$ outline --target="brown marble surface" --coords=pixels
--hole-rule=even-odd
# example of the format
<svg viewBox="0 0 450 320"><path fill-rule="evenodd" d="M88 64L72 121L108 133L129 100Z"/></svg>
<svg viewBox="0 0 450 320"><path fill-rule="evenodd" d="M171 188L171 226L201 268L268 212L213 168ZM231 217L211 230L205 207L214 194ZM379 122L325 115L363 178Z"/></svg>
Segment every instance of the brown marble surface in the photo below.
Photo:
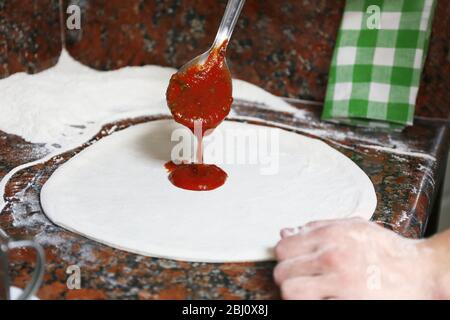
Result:
<svg viewBox="0 0 450 320"><path fill-rule="evenodd" d="M65 24L67 16L65 12L69 4L79 4L82 13L80 30L65 30L63 37L71 54L82 63L101 70L108 70L130 65L157 64L166 66L179 67L196 55L206 50L212 42L226 4L224 0L24 0L0 0L0 78L19 71L36 72L55 64L61 48L60 26ZM275 1L247 0L229 47L229 63L234 76L251 82L281 96L323 101L326 88L329 67L345 1L308 1L286 0ZM450 27L450 1L438 0L429 53L422 79L416 111L416 115L432 117L447 118L450 114L450 82L446 79L450 71L449 37ZM63 11L63 22L59 20L59 9Z"/></svg>
<svg viewBox="0 0 450 320"><path fill-rule="evenodd" d="M65 230L51 223L42 211L39 202L39 191L52 172L71 157L104 136L118 130L122 130L134 124L155 120L151 117L126 120L105 126L97 136L83 146L54 157L45 163L35 165L17 172L7 183L5 197L7 205L0 215L0 227L14 238L33 237L44 246L47 259L44 283L37 295L42 299L183 299L269 299L279 297L279 292L272 280L273 262L228 264L192 263L146 257L114 249ZM405 236L416 238L423 234L437 190L441 182L448 147L449 135L447 122L422 119L416 119L415 125L402 132L377 132L367 129L342 126L320 122L318 116L321 107L296 104L303 112L298 116L264 110L255 105L237 101L234 105L234 110L239 117L232 120L255 122L270 121L271 125L282 126L296 132L319 138L349 157L367 173L374 185L379 203L371 219ZM0 177L19 164L41 158L47 152L43 146L28 143L17 137L0 132ZM29 277L34 257L33 252L23 249L12 253L12 276L14 285L23 287ZM75 264L81 268L82 290L68 290L66 268Z"/></svg>
<svg viewBox="0 0 450 320"><path fill-rule="evenodd" d="M343 8L344 1L318 1L313 4L302 1L270 1L248 0L241 15L229 47L229 63L234 76L261 85L266 89L282 96L300 96L304 98L320 99L324 96L329 65ZM227 1L198 1L194 0L172 1L142 1L100 0L98 1L81 1L84 15L83 28L79 31L66 32L67 47L73 56L85 64L98 69L108 70L130 65L157 64L166 66L179 67L195 56L207 50L212 43Z"/></svg>
<svg viewBox="0 0 450 320"><path fill-rule="evenodd" d="M417 110L416 114L420 114L422 116L442 118L447 119L450 115L450 83L448 76L450 73L450 1L444 0L437 0L438 4L436 8L431 39L429 47L429 52L423 72L422 79L417 102Z"/></svg>
<svg viewBox="0 0 450 320"><path fill-rule="evenodd" d="M52 66L57 62L62 46L60 23L60 11L59 0L0 0L0 79L17 72L22 72L35 73L46 69Z"/></svg>

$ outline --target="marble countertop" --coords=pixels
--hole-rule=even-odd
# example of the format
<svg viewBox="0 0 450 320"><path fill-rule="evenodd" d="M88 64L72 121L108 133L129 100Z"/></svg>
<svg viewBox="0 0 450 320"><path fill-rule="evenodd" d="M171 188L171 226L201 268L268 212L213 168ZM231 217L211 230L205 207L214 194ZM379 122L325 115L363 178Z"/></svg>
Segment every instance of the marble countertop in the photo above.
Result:
<svg viewBox="0 0 450 320"><path fill-rule="evenodd" d="M14 238L34 238L45 247L47 261L44 282L37 295L41 299L256 299L279 298L279 292L272 280L273 262L212 264L204 263L192 263L146 257L111 248L63 229L51 223L42 211L39 201L39 190L55 169L80 151L104 136L138 123L154 120L156 117L143 117L109 124L91 141L78 148L54 157L45 163L32 166L20 171L11 178L6 186L5 198L7 205L0 215L0 227ZM378 204L372 220L407 237L417 238L423 236L445 169L449 138L448 122L441 120L415 118L415 125L401 132L383 132L365 128L356 128L319 121L320 106L311 106L293 102L301 111L295 116L289 114L264 110L255 105L238 101L234 104L232 120L269 124L321 139L350 158L364 170L373 182L377 194ZM49 152L43 145L28 143L19 137L0 132L0 178L4 177L10 170L19 165L42 158ZM12 284L22 288L28 280L33 267L34 253L24 248L11 253ZM69 290L66 284L68 276L66 269L73 264L80 267L82 281L80 290Z"/></svg>

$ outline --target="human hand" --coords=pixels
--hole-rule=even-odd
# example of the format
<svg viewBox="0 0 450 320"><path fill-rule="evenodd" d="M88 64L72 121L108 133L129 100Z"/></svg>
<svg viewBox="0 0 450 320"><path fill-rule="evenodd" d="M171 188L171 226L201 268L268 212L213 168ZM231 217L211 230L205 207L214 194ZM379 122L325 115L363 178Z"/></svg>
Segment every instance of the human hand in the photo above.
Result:
<svg viewBox="0 0 450 320"><path fill-rule="evenodd" d="M442 297L438 282L439 278L436 266L436 253L432 246L426 241L407 239L374 223L357 218L314 222L296 229L284 229L281 233L282 238L275 248L278 264L274 271L275 282L281 287L281 294L284 299L430 299Z"/></svg>

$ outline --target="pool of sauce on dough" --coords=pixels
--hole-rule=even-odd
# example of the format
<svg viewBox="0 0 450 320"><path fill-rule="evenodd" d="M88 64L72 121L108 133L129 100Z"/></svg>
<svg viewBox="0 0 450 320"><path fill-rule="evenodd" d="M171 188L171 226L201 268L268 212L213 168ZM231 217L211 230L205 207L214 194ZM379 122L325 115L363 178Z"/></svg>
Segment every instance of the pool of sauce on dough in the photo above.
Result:
<svg viewBox="0 0 450 320"><path fill-rule="evenodd" d="M211 164L199 164L195 163L191 164L176 164L171 161L165 164L166 169L169 171L169 181L176 186L183 189L197 191L202 191L213 190L223 185L227 178L227 174L222 169L215 165Z"/></svg>
<svg viewBox="0 0 450 320"><path fill-rule="evenodd" d="M171 161L164 165L169 172L169 179L173 185L183 189L198 191L213 190L223 185L228 177L226 173L216 165L203 163L203 136L219 125L230 112L232 101L232 84L231 75L226 65L225 56L227 42L225 41L221 46L213 50L204 64L191 66L185 71L174 74L171 79L166 94L167 102L175 121L189 128L194 134L198 140L197 163L186 163L176 164ZM197 121L201 122L201 130L195 130L195 125Z"/></svg>

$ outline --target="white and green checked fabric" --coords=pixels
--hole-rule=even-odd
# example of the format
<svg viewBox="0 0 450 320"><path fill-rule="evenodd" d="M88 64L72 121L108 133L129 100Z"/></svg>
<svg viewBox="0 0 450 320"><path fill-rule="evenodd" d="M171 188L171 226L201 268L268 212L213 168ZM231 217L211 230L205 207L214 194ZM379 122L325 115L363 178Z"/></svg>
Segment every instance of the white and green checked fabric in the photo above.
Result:
<svg viewBox="0 0 450 320"><path fill-rule="evenodd" d="M385 127L412 125L416 98L420 82L420 77L427 51L435 0L347 0L344 14L337 40L329 76L326 99L322 119L353 124L374 125ZM380 9L379 22L373 30L373 10L375 4Z"/></svg>

